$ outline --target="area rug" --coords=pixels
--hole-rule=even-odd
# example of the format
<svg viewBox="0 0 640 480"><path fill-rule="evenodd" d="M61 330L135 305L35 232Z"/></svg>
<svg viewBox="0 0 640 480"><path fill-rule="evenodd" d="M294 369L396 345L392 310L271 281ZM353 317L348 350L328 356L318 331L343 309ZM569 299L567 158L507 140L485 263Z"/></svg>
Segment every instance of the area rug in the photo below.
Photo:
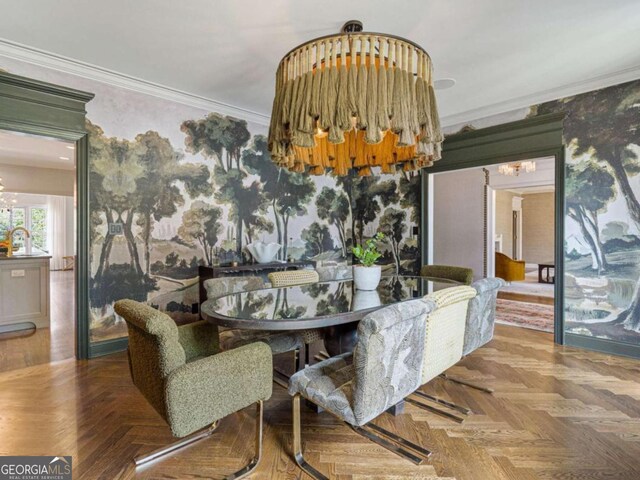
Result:
<svg viewBox="0 0 640 480"><path fill-rule="evenodd" d="M497 299L496 316L496 320L498 323L528 328L548 332L553 332L554 328L554 307L550 305L545 305L516 301L501 299Z"/></svg>
<svg viewBox="0 0 640 480"><path fill-rule="evenodd" d="M509 282L509 284L501 289L501 291L505 292L539 296L554 298L554 285L550 284L538 283L538 274L537 269L534 271L530 271L526 272L524 281L513 282Z"/></svg>

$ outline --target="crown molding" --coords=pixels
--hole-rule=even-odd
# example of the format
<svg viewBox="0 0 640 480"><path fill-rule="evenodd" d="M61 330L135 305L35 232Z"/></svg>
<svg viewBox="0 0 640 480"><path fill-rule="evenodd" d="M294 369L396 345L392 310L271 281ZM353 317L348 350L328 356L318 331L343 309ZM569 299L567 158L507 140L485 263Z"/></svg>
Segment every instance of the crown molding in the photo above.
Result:
<svg viewBox="0 0 640 480"><path fill-rule="evenodd" d="M259 125L268 126L270 117L266 115L193 94L97 66L0 38L0 56L2 56L78 76L117 87L122 88L205 110L209 112L215 112L243 119Z"/></svg>
<svg viewBox="0 0 640 480"><path fill-rule="evenodd" d="M545 102L576 95L635 80L640 79L640 64L629 68L556 87L531 94L446 116L441 117L441 123L443 127L448 127L471 122L477 120L526 108Z"/></svg>

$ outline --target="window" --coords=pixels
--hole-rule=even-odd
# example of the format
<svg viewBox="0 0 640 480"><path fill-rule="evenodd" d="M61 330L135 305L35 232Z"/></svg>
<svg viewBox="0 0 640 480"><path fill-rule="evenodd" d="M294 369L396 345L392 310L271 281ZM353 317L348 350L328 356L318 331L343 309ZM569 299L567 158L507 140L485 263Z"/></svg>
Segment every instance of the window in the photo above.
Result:
<svg viewBox="0 0 640 480"><path fill-rule="evenodd" d="M8 211L6 210L0 211L0 238L3 238L7 231L17 227L23 227L30 231L31 237L26 239L24 232L16 232L14 236L14 245L19 247L15 254L27 254L48 253L47 238L47 209L43 206L17 206Z"/></svg>

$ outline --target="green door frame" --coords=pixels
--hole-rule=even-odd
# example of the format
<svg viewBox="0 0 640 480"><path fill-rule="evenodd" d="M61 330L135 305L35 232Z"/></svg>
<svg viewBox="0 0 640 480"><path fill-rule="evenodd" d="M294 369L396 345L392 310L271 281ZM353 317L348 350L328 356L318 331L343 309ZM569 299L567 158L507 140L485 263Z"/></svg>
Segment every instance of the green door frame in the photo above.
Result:
<svg viewBox="0 0 640 480"><path fill-rule="evenodd" d="M429 196L429 185L428 178L430 174L543 157L555 157L555 264L554 341L559 344L565 344L564 325L564 256L563 247L564 243L565 181L565 149L562 126L564 114L550 114L447 136L443 146L442 159L433 166L422 170L421 175L422 190L421 205L421 255L426 260L429 249L428 228L429 223L427 203Z"/></svg>
<svg viewBox="0 0 640 480"><path fill-rule="evenodd" d="M90 252L89 233L90 229L88 144L87 133L85 129L86 103L94 98L94 94L85 92L3 72L0 72L0 129L50 137L75 142L76 148L76 183L77 225L75 278L76 312L76 358L85 359L89 357L89 306Z"/></svg>

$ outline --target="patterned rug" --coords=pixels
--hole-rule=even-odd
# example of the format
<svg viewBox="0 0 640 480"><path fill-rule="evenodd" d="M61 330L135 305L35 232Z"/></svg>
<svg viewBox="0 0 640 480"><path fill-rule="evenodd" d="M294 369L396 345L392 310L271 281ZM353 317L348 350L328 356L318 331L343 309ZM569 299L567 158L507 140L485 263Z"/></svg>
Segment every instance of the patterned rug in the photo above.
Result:
<svg viewBox="0 0 640 480"><path fill-rule="evenodd" d="M553 332L554 328L554 307L550 305L545 305L516 301L501 299L497 299L496 316L496 322L504 324L518 326L548 332Z"/></svg>

